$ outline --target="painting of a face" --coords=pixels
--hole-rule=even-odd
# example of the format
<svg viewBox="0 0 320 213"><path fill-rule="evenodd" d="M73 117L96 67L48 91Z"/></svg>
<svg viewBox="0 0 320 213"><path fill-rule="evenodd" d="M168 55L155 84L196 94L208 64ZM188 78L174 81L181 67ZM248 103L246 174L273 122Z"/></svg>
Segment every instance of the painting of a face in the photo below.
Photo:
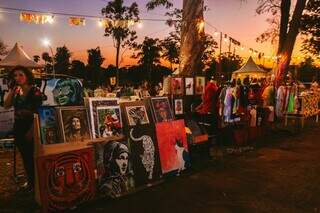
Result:
<svg viewBox="0 0 320 213"><path fill-rule="evenodd" d="M129 157L128 153L124 152L122 153L118 156L119 157L115 159L117 165L118 165L120 172L121 176L122 175L126 174L128 167L128 157Z"/></svg>
<svg viewBox="0 0 320 213"><path fill-rule="evenodd" d="M82 94L81 87L80 83L76 80L72 79L66 79L62 80L62 79L57 82L55 87L52 92L54 97L55 102L59 105L70 105L77 104L81 103L82 99Z"/></svg>
<svg viewBox="0 0 320 213"><path fill-rule="evenodd" d="M153 110L156 120L156 122L164 122L169 121L173 119L170 106L169 101L167 97L162 97L160 98L152 98L151 101L152 106Z"/></svg>
<svg viewBox="0 0 320 213"><path fill-rule="evenodd" d="M80 130L81 128L81 126L80 119L76 117L75 117L73 118L72 119L72 128L75 130Z"/></svg>
<svg viewBox="0 0 320 213"><path fill-rule="evenodd" d="M93 165L93 153L91 148L85 149L57 155L44 157L38 161L40 176L40 184L41 196L46 209L57 211L58 210L66 210L93 198L95 185Z"/></svg>

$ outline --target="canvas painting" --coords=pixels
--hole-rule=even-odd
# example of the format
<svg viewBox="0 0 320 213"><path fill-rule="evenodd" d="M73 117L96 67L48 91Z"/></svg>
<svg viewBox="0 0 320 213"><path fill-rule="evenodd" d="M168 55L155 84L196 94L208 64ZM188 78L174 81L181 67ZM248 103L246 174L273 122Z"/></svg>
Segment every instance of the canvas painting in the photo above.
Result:
<svg viewBox="0 0 320 213"><path fill-rule="evenodd" d="M170 100L166 97L157 97L155 98L151 98L151 103L155 119L156 122L165 122L173 120L173 117L169 101Z"/></svg>
<svg viewBox="0 0 320 213"><path fill-rule="evenodd" d="M62 142L59 138L59 133L58 131L59 127L55 108L50 106L43 106L38 109L39 118L40 132L41 139L41 143L46 145L51 144L55 144L61 142Z"/></svg>
<svg viewBox="0 0 320 213"><path fill-rule="evenodd" d="M118 136L122 134L122 124L120 107L118 106L107 106L105 107L97 107L97 114L99 133L99 137L103 137Z"/></svg>
<svg viewBox="0 0 320 213"><path fill-rule="evenodd" d="M118 98L86 98L85 101L85 105L89 110L90 123L91 133L93 138L97 138L101 137L100 134L100 132L98 120L97 107L98 107L118 106ZM120 120L121 118L121 114L119 114L120 116Z"/></svg>
<svg viewBox="0 0 320 213"><path fill-rule="evenodd" d="M67 79L59 78L61 79L54 78L56 79L45 79L41 81L41 85L39 85L39 87L44 94L45 100L43 101L43 105L50 106L69 106L74 105L72 106L81 105L83 102L83 89L82 84L79 80L75 79Z"/></svg>
<svg viewBox="0 0 320 213"><path fill-rule="evenodd" d="M184 120L176 120L176 121L157 123L156 126L156 132L159 150L160 156L161 166L163 174L176 174L178 175L184 170L190 166L190 161L188 149L187 138L185 128Z"/></svg>
<svg viewBox="0 0 320 213"><path fill-rule="evenodd" d="M98 186L97 188L100 196L105 197L116 198L126 194L134 190L135 188L135 183L133 177L134 174L132 168L131 157L131 153L126 142L110 141L112 142L98 143L94 145L95 147L97 168Z"/></svg>
<svg viewBox="0 0 320 213"><path fill-rule="evenodd" d="M184 92L183 87L183 79L180 77L173 77L171 80L171 90L173 95L183 95Z"/></svg>
<svg viewBox="0 0 320 213"><path fill-rule="evenodd" d="M183 103L183 99L175 99L174 101L174 105L175 113L176 115L180 115L184 114Z"/></svg>
<svg viewBox="0 0 320 213"><path fill-rule="evenodd" d="M133 102L129 104L130 105L126 104L124 106L128 124L130 126L134 126L139 124L141 125L150 123L146 107L144 103L142 102Z"/></svg>
<svg viewBox="0 0 320 213"><path fill-rule="evenodd" d="M62 138L64 142L82 142L91 139L90 134L89 124L87 114L87 109L84 107L58 107L57 109L59 118L61 134Z"/></svg>
<svg viewBox="0 0 320 213"><path fill-rule="evenodd" d="M160 178L162 174L159 156L159 152L154 129L153 125L143 125L139 126L136 126L129 128L129 134L128 132L129 138L130 146L132 154L132 159L134 175L135 183L136 187L144 185L148 185Z"/></svg>
<svg viewBox="0 0 320 213"><path fill-rule="evenodd" d="M37 165L39 181L40 197L43 209L43 212L51 212L62 211L75 208L78 205L93 199L95 195L95 184L93 152L92 148L86 148L84 149L76 150L71 152L67 152L59 154L40 157L37 161Z"/></svg>
<svg viewBox="0 0 320 213"><path fill-rule="evenodd" d="M204 93L205 85L205 77L199 76L196 77L195 88L195 93L198 95L200 95Z"/></svg>
<svg viewBox="0 0 320 213"><path fill-rule="evenodd" d="M194 78L187 78L189 77L185 78L185 94L188 95L194 95Z"/></svg>

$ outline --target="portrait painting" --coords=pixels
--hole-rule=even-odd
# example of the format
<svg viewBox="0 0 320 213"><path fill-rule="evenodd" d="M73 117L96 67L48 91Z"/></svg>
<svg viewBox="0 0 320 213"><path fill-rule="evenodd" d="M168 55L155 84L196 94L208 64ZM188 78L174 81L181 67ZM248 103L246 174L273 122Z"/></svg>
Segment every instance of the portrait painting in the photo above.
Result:
<svg viewBox="0 0 320 213"><path fill-rule="evenodd" d="M184 120L175 120L177 121L164 122L156 124L156 132L159 150L161 166L163 174L169 174L167 175L173 174L178 175L184 170L190 166L190 161L188 148L187 139Z"/></svg>
<svg viewBox="0 0 320 213"><path fill-rule="evenodd" d="M54 78L56 79L46 79L42 80L40 88L42 92L43 91L44 91L45 101L44 99L43 105L54 106L74 106L83 104L83 89L82 84L79 80L75 79L63 78L58 79Z"/></svg>
<svg viewBox="0 0 320 213"><path fill-rule="evenodd" d="M165 122L173 120L173 117L169 101L170 100L166 97L154 97L156 98L151 98L151 103L155 119L156 122Z"/></svg>
<svg viewBox="0 0 320 213"><path fill-rule="evenodd" d="M129 141L132 154L132 161L134 174L134 178L136 187L143 186L147 186L160 179L162 175L157 142L156 140L154 126L151 124L147 125L135 126L129 128Z"/></svg>
<svg viewBox="0 0 320 213"><path fill-rule="evenodd" d="M102 107L97 107L97 114L99 133L99 137L103 137L118 136L122 134L122 126L121 113L120 106L103 106L105 107L100 106Z"/></svg>
<svg viewBox="0 0 320 213"><path fill-rule="evenodd" d="M174 105L175 113L176 115L180 115L184 114L183 103L183 99L175 99L174 101Z"/></svg>
<svg viewBox="0 0 320 213"><path fill-rule="evenodd" d="M132 126L139 125L148 124L150 123L150 119L148 115L147 109L145 103L142 101L134 101L136 102L132 102L122 103L121 106L123 110L126 115L127 122L128 126Z"/></svg>
<svg viewBox="0 0 320 213"><path fill-rule="evenodd" d="M195 93L198 95L202 95L204 93L205 85L205 77L199 76L198 76L194 79L196 80L195 85Z"/></svg>
<svg viewBox="0 0 320 213"><path fill-rule="evenodd" d="M39 120L40 129L41 143L46 145L49 144L54 144L62 142L62 140L59 140L59 130L58 132L59 127L55 108L51 106L42 106L38 108Z"/></svg>
<svg viewBox="0 0 320 213"><path fill-rule="evenodd" d="M100 134L100 132L98 120L97 107L111 107L118 106L118 103L119 99L117 98L108 98L102 97L100 98L94 97L90 98L85 98L84 102L89 111L90 125L91 130L90 131L93 138L97 138L101 137ZM120 120L121 118L121 114L119 114L120 116Z"/></svg>
<svg viewBox="0 0 320 213"><path fill-rule="evenodd" d="M171 82L171 90L173 95L183 95L184 91L183 82L183 78L179 77L172 77Z"/></svg>
<svg viewBox="0 0 320 213"><path fill-rule="evenodd" d="M102 197L116 198L129 193L135 189L135 184L133 176L134 174L132 168L131 157L131 153L129 149L128 145L126 141L112 141L110 142L98 143L94 144L95 148L95 157L97 165L98 188L99 196Z"/></svg>
<svg viewBox="0 0 320 213"><path fill-rule="evenodd" d="M91 139L88 118L87 113L87 109L84 107L57 107L57 109L60 125L61 135L64 142L82 142Z"/></svg>
<svg viewBox="0 0 320 213"><path fill-rule="evenodd" d="M194 95L194 78L186 77L185 80L185 94L188 95Z"/></svg>
<svg viewBox="0 0 320 213"><path fill-rule="evenodd" d="M69 152L39 157L37 160L37 165L39 181L40 198L43 212L51 212L64 211L75 208L77 206L91 200L95 197L95 183L93 149L91 148L85 148Z"/></svg>

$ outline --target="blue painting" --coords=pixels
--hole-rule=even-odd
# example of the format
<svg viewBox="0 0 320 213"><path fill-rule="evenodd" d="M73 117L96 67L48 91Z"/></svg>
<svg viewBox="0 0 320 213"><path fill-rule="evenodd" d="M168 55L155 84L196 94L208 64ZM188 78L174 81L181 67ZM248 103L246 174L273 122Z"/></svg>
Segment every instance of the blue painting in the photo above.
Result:
<svg viewBox="0 0 320 213"><path fill-rule="evenodd" d="M58 134L59 136L58 130L58 126L56 112L54 107L44 106L43 106L38 109L40 129L41 141L42 144L54 144L59 143Z"/></svg>

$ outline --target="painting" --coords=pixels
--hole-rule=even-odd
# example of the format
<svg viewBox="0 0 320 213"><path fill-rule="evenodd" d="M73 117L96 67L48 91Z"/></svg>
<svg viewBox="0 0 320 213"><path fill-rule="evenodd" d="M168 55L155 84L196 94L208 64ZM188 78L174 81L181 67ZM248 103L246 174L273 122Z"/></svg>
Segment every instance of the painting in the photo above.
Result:
<svg viewBox="0 0 320 213"><path fill-rule="evenodd" d="M151 98L151 103L155 119L156 122L165 122L173 120L173 117L169 102L169 99L166 97L157 97L155 98Z"/></svg>
<svg viewBox="0 0 320 213"><path fill-rule="evenodd" d="M171 90L173 95L183 95L184 92L183 87L184 89L183 84L183 78L179 77L173 77L171 80Z"/></svg>
<svg viewBox="0 0 320 213"><path fill-rule="evenodd" d="M204 93L205 85L205 77L199 76L196 77L195 87L195 91L196 95L202 95Z"/></svg>
<svg viewBox="0 0 320 213"><path fill-rule="evenodd" d="M95 184L93 158L93 152L92 148L85 148L79 150L46 156L40 157L37 161L37 167L38 171L40 196L43 212L61 211L75 208L78 205L93 199L95 195Z"/></svg>
<svg viewBox="0 0 320 213"><path fill-rule="evenodd" d="M99 137L103 137L118 136L122 134L122 124L120 107L118 106L106 106L104 107L97 107L97 114L99 133Z"/></svg>
<svg viewBox="0 0 320 213"><path fill-rule="evenodd" d="M75 79L63 78L55 78L53 79L46 79L42 80L40 85L39 86L44 95L44 98L43 105L48 106L71 106L81 105L83 102L83 89L82 84L79 80Z"/></svg>
<svg viewBox="0 0 320 213"><path fill-rule="evenodd" d="M183 103L183 99L175 99L174 102L175 115L180 115L184 114Z"/></svg>
<svg viewBox="0 0 320 213"><path fill-rule="evenodd" d="M101 137L98 120L99 122L97 111L97 107L106 107L110 106L110 107L114 106L118 106L118 98L100 98L94 97L96 98L85 98L85 105L89 110L90 123L91 133L93 138L97 138ZM120 118L120 122L121 120L121 114L119 114Z"/></svg>
<svg viewBox="0 0 320 213"><path fill-rule="evenodd" d="M137 101L133 102L129 102L121 104L123 111L126 115L127 122L128 126L133 126L138 125L149 124L150 122L149 116L148 115L147 108L144 102L142 101Z"/></svg>
<svg viewBox="0 0 320 213"><path fill-rule="evenodd" d="M190 166L190 161L186 134L184 120L175 120L177 121L164 122L156 124L156 132L159 150L162 173L168 175L173 174L178 175L184 170Z"/></svg>
<svg viewBox="0 0 320 213"><path fill-rule="evenodd" d="M59 119L61 134L63 141L68 143L69 142L82 142L86 140L90 140L91 139L90 135L89 122L88 123L87 109L84 107L57 107L57 110Z"/></svg>
<svg viewBox="0 0 320 213"><path fill-rule="evenodd" d="M188 95L194 95L194 78L186 77L185 80L185 94Z"/></svg>
<svg viewBox="0 0 320 213"><path fill-rule="evenodd" d="M39 120L40 129L41 143L46 145L51 144L55 144L61 142L62 142L59 138L59 134L58 129L59 127L55 108L51 106L43 106L38 108Z"/></svg>
<svg viewBox="0 0 320 213"><path fill-rule="evenodd" d="M95 157L97 165L98 188L99 196L102 197L116 198L124 195L129 193L135 189L135 183L133 177L134 174L132 168L131 157L131 153L129 150L127 142L110 141L110 142L98 143L94 144L96 153Z"/></svg>
<svg viewBox="0 0 320 213"><path fill-rule="evenodd" d="M149 186L153 182L160 179L161 175L162 175L158 147L155 135L154 126L152 125L142 125L140 126L135 126L130 128L128 133L129 137L129 141L132 154L132 160L134 175L135 183L136 187L145 185Z"/></svg>

